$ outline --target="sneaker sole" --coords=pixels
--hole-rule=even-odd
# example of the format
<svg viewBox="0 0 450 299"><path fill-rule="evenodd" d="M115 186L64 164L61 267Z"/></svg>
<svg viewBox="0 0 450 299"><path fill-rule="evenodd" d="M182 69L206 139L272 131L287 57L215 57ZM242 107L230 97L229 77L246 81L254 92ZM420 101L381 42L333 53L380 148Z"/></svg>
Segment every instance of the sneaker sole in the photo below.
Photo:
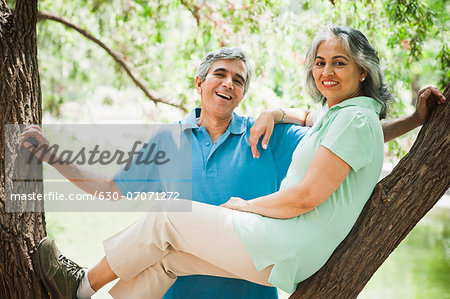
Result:
<svg viewBox="0 0 450 299"><path fill-rule="evenodd" d="M37 261L38 268L38 272L42 283L50 296L50 299L64 299L64 298L59 296L58 292L51 287L47 284L46 280L43 275L40 254L40 248L44 241L45 242L48 238L49 237L45 237L45 238L41 240L38 246L37 250L37 254L38 263Z"/></svg>

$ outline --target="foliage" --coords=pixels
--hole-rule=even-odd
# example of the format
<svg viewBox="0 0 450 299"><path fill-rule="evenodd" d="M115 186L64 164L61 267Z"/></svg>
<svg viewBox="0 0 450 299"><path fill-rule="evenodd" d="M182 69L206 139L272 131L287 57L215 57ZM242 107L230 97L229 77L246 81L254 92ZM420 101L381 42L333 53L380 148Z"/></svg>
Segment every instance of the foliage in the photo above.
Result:
<svg viewBox="0 0 450 299"><path fill-rule="evenodd" d="M385 71L396 97L390 116L402 115L412 109L409 88L417 91L419 86L439 84L441 88L450 80L448 32L450 2L436 0L372 0L354 1L226 0L205 1L201 0L164 0L154 1L132 0L97 0L91 1L41 0L39 9L63 16L84 27L114 50L121 53L134 67L139 76L156 96L186 104L190 108L199 105L198 96L194 93L193 79L196 68L204 54L221 46L240 47L250 55L253 60L256 75L248 96L241 106L241 112L255 115L265 108L279 105L309 108L314 107L304 88L303 57L313 36L327 24L332 23L349 25L359 29L366 35L379 52ZM111 86L118 90L137 89L122 70L103 50L77 33L51 21L43 21L38 24L39 59L43 91L44 109L61 117L67 117L61 109L63 103L76 102L88 106L99 97L98 87ZM101 103L120 105L109 96L103 96ZM161 113L153 121L172 121L171 117ZM146 101L142 93L132 97L137 104ZM398 151L399 143L389 146ZM151 105L146 108L155 111L155 106ZM156 109L163 111L168 108L161 106ZM150 120L144 116L142 121ZM156 116L149 111L148 115Z"/></svg>

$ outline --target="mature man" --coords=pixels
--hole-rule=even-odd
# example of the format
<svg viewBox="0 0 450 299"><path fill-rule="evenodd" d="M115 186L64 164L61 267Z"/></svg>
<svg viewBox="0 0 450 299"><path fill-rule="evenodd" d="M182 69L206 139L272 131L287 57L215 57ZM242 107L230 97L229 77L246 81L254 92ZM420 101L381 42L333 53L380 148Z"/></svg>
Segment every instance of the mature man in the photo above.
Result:
<svg viewBox="0 0 450 299"><path fill-rule="evenodd" d="M293 151L308 129L304 127L284 124L275 126L270 143L257 153L254 142L264 133L260 128L253 129L253 150L249 145L250 129L254 123L253 119L236 115L233 111L239 104L248 90L252 72L246 57L239 49L222 48L205 56L198 69L195 80L196 91L201 95L201 109L195 109L180 123L192 125L192 200L217 205L224 203L232 196L249 199L272 193L278 190L290 164ZM243 280L205 276L181 276L177 280L163 298L277 298L276 288L259 285ZM84 270L76 267L76 271L68 271L72 264L64 262L56 265L41 265L45 283L54 298L75 298L75 294L80 298L89 298L112 277L105 277L112 271L104 257L97 265L89 269L83 277ZM93 194L97 191L125 193L139 191L141 187L128 183L137 176L150 179L154 168L148 167L144 168L134 164L127 170L121 169L111 178L103 178L72 165L54 164L59 172L86 192ZM383 127L388 140L402 134L421 124L428 111L426 105L420 104L419 113L389 122ZM30 127L23 133L22 144L32 151L36 150L26 139L32 136L42 144L48 143L38 127ZM281 109L267 113L277 121L285 121L285 112ZM433 93L442 96L438 90L430 89L422 93L421 104ZM120 280L110 291L113 296L119 292L123 284ZM62 285L71 287L68 297L62 294ZM304 123L307 113L303 113L299 120ZM43 158L48 162L48 156ZM260 158L254 160L255 155Z"/></svg>

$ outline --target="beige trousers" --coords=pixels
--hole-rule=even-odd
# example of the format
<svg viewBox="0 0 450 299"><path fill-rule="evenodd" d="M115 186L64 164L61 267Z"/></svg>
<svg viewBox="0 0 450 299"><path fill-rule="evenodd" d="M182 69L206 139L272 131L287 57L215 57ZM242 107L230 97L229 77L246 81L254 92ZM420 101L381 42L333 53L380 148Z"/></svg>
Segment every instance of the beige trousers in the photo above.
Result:
<svg viewBox="0 0 450 299"><path fill-rule="evenodd" d="M192 212L151 212L145 214L129 227L104 241L104 245L106 258L113 271L120 279L116 285L109 292L115 298L161 298L175 281L178 276L199 274L243 279L263 285L272 286L268 281L272 266L258 272L241 241L233 223L233 219L239 212L211 205L196 202L184 201L192 205Z"/></svg>

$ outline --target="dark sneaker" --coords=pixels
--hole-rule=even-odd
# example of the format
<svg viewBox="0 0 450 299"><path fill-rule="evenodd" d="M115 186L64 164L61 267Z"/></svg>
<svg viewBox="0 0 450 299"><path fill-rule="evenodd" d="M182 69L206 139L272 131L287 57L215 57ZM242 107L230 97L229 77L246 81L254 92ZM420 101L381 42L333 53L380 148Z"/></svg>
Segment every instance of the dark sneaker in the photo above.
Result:
<svg viewBox="0 0 450 299"><path fill-rule="evenodd" d="M81 267L61 254L53 240L49 238L44 238L40 243L37 250L37 256L40 275L43 282L52 299L77 299L76 294L78 286L86 271Z"/></svg>

